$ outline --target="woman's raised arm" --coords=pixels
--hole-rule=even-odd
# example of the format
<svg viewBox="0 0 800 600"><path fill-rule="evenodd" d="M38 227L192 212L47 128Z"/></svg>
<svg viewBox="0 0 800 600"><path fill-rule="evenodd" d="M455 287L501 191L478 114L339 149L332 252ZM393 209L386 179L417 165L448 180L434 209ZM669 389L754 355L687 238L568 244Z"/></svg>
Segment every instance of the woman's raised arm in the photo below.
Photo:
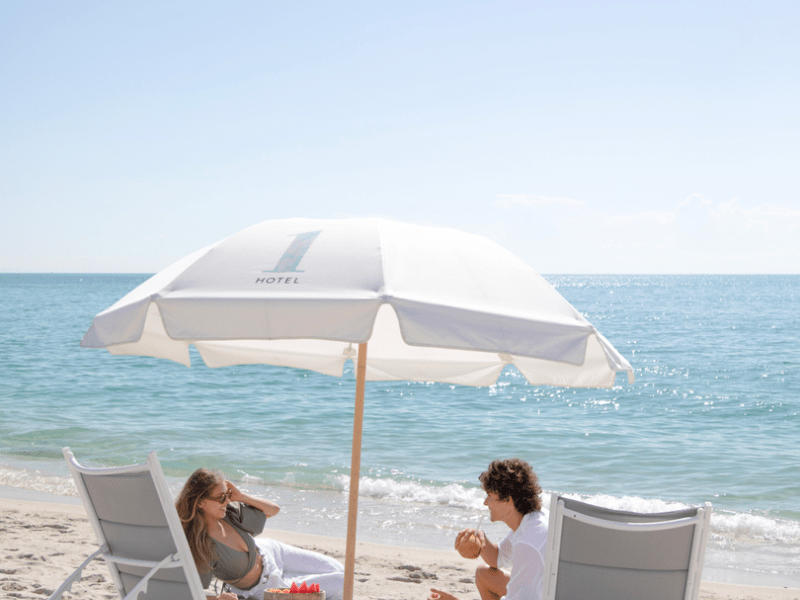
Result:
<svg viewBox="0 0 800 600"><path fill-rule="evenodd" d="M231 492L230 500L246 504L263 512L267 518L275 516L280 511L280 507L272 501L253 497L240 491L232 482L226 481L227 487Z"/></svg>

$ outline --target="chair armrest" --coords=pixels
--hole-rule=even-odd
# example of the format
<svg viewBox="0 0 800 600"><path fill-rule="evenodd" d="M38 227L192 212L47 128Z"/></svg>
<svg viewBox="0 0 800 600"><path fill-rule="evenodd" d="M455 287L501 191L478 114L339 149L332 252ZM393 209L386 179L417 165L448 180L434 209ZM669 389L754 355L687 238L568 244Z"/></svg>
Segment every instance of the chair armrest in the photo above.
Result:
<svg viewBox="0 0 800 600"><path fill-rule="evenodd" d="M137 600L139 593L146 593L149 580L156 572L163 568L173 568L182 565L181 560L177 553L168 556L153 566L150 570L139 582L122 600ZM134 561L126 561L131 563Z"/></svg>
<svg viewBox="0 0 800 600"><path fill-rule="evenodd" d="M92 561L106 551L106 547L101 547L86 559L59 587L47 600L59 600L65 591L70 591L74 582L80 580L83 569Z"/></svg>

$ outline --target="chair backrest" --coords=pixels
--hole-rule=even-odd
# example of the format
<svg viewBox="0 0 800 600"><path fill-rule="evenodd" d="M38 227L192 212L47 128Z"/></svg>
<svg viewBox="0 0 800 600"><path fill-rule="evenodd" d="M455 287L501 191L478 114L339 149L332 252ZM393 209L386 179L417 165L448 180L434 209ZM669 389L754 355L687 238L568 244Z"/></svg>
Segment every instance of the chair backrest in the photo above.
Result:
<svg viewBox="0 0 800 600"><path fill-rule="evenodd" d="M145 464L111 468L88 468L79 464L69 448L63 448L64 454L101 548L120 596L141 600L205 600L206 596L156 453L150 453Z"/></svg>
<svg viewBox="0 0 800 600"><path fill-rule="evenodd" d="M543 600L634 600L697 600L712 504L666 513L632 513L598 507L552 494L543 591Z"/></svg>

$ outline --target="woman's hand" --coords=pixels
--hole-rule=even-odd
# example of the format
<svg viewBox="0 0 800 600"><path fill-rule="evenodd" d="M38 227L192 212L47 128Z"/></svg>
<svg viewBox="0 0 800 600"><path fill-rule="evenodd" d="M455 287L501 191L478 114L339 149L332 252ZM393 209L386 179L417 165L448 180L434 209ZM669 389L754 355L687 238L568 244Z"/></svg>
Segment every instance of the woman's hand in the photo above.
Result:
<svg viewBox="0 0 800 600"><path fill-rule="evenodd" d="M230 501L240 502L244 500L245 495L230 481L226 480L226 484L229 492L231 492Z"/></svg>
<svg viewBox="0 0 800 600"><path fill-rule="evenodd" d="M430 589L431 593L428 598L428 600L458 600L456 597L446 592L441 591L433 588Z"/></svg>
<svg viewBox="0 0 800 600"><path fill-rule="evenodd" d="M280 508L278 505L268 500L265 500L253 497L243 493L230 481L226 481L228 489L231 493L230 500L234 502L241 502L259 510L265 514L267 518L274 516L279 512Z"/></svg>

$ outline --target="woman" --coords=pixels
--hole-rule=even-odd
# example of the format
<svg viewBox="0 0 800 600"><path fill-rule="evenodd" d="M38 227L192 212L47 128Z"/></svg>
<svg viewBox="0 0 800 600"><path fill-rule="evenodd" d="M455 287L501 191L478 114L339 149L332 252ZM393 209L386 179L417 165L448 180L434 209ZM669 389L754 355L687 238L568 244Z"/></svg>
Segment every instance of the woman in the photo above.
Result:
<svg viewBox="0 0 800 600"><path fill-rule="evenodd" d="M342 599L343 581L343 566L337 560L318 553L304 550L266 538L255 539L263 530L266 519L277 514L280 508L271 501L254 498L243 493L218 473L202 468L195 471L186 482L176 502L176 506L203 585L207 589L214 575L229 585L232 592L224 592L218 596L207 596L211 600L237 600L237 596L262 599L264 589L290 586L292 582L319 583L327 598L337 600Z"/></svg>

